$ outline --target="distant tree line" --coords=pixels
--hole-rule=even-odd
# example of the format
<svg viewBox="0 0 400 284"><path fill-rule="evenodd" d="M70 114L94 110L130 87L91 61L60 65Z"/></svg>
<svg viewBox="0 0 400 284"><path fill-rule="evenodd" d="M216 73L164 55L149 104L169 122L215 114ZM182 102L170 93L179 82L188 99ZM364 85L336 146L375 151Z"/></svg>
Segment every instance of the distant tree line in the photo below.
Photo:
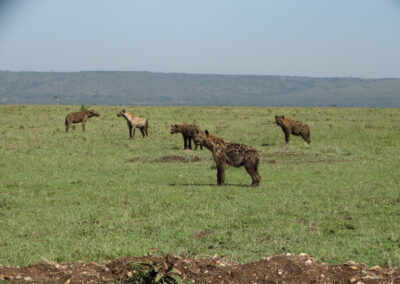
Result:
<svg viewBox="0 0 400 284"><path fill-rule="evenodd" d="M287 76L227 75L187 74L140 72L118 72L99 71L77 72L15 72L1 71L0 76L0 104L36 104L115 105L173 105L182 106L187 105L196 106L200 105L227 106L306 106L313 107L317 106L360 107L400 107L400 79L322 78Z"/></svg>

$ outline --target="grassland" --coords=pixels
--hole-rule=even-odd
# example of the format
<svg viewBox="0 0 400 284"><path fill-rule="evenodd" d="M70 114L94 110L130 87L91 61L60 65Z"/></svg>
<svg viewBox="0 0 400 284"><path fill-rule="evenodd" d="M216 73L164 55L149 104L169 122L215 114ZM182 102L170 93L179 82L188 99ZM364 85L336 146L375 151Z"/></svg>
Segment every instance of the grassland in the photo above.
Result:
<svg viewBox="0 0 400 284"><path fill-rule="evenodd" d="M82 133L80 124L67 134L64 129L64 118L67 113L80 110L80 106L42 106L0 105L0 264L23 265L39 262L42 258L59 262L82 260L103 262L122 255L143 255L151 251L156 254L187 254L201 256L220 255L243 263L255 260L268 255L305 252L327 263L341 263L350 259L371 265L400 266L400 109L306 108L142 107L126 107L129 111L149 119L149 138L142 139L138 130L134 140L130 141L126 122L116 116L121 107L95 107L102 116L91 118ZM249 145L259 150L261 158L260 171L262 178L259 188L248 188L251 180L243 168L227 168L225 187L216 187L216 172L210 152L206 149L184 153L182 136L169 134L170 124L183 122L195 123L228 140ZM284 146L284 134L273 122L275 114L282 114L306 122L311 128L311 146L298 137L292 137L290 146ZM163 162L163 157L173 155L183 156L187 162ZM213 232L199 239L191 236L202 231Z"/></svg>

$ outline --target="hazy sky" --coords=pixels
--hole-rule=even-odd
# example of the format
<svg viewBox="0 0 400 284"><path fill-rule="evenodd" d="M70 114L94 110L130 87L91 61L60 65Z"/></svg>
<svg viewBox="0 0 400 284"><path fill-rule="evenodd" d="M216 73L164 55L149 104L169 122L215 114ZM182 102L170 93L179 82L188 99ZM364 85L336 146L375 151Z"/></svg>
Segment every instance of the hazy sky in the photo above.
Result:
<svg viewBox="0 0 400 284"><path fill-rule="evenodd" d="M252 74L268 75L336 76L371 77L375 78L390 77L400 78L400 0L210 0L138 0L0 0L0 70L23 71L62 71L107 70L146 71L184 73Z"/></svg>

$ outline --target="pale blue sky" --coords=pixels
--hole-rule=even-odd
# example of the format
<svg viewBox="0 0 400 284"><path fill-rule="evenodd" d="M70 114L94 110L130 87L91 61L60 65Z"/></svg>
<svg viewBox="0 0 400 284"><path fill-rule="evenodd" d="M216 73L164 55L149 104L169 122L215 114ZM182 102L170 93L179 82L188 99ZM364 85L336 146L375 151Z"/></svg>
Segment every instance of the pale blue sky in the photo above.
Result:
<svg viewBox="0 0 400 284"><path fill-rule="evenodd" d="M0 0L0 70L23 71L67 71L100 70L149 71L160 72L315 76L320 77L344 76L381 78L386 77L400 77L400 0L394 0L196 0L146 0L141 1L131 0Z"/></svg>

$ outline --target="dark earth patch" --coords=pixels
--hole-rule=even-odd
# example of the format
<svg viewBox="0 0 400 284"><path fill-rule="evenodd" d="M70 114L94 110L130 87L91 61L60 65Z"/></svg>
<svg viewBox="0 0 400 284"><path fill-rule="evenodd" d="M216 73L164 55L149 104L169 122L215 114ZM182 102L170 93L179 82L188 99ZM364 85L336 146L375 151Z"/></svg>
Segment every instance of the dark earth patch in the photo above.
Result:
<svg viewBox="0 0 400 284"><path fill-rule="evenodd" d="M142 161L144 160L140 157L134 157L130 159L129 158L128 162L133 163Z"/></svg>
<svg viewBox="0 0 400 284"><path fill-rule="evenodd" d="M153 161L158 162L184 162L187 160L183 157L174 155L169 155L171 156L166 156L159 158L158 158Z"/></svg>
<svg viewBox="0 0 400 284"><path fill-rule="evenodd" d="M0 281L46 283L137 283L132 282L140 271L138 271L138 263L148 263L154 267L158 267L160 273L165 275L167 269L173 267L173 273L186 283L227 283L366 283L400 283L400 268L381 268L377 266L369 268L364 264L350 261L345 264L337 265L330 265L315 261L315 259L305 254L297 255L282 255L262 258L258 261L243 265L218 257L204 259L195 257L177 257L168 255L164 257L145 256L141 257L120 257L109 262L105 265L101 265L94 262L88 263L79 262L59 264L47 261L37 264L24 267L12 267L0 265Z"/></svg>

